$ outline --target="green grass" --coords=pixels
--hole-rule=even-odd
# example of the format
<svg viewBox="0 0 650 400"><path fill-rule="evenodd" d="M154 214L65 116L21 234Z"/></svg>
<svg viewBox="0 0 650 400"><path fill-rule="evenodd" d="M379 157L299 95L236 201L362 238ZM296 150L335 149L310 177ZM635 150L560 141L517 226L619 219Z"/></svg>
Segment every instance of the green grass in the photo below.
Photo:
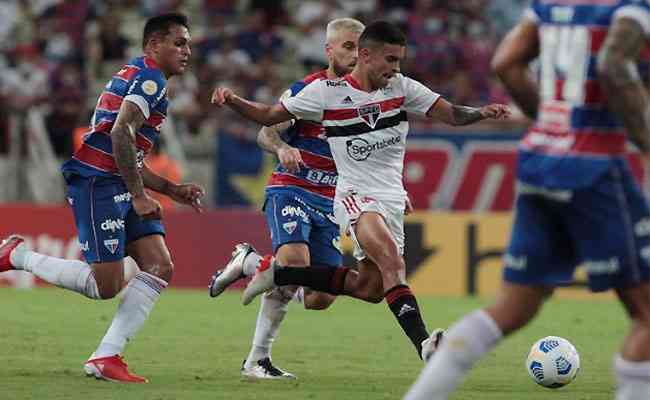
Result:
<svg viewBox="0 0 650 400"><path fill-rule="evenodd" d="M240 380L239 367L249 348L258 306L241 307L237 293L228 293L217 300L209 299L204 291L167 290L145 327L127 349L126 358L134 372L147 376L152 382L146 385L120 385L85 378L81 368L83 362L94 349L111 319L118 301L95 302L59 289L37 289L29 292L0 287L0 399L152 399L282 399L400 399L418 374L422 365L384 304L372 305L342 298L327 311L305 311L293 304L273 350L274 360L281 367L297 374L299 379L293 382L249 382ZM556 300L548 303L540 317L524 330L510 338L480 363L452 399L459 400L522 400L595 400L612 398L611 357L625 333L627 324L617 303ZM566 337L575 344L582 357L582 369L576 381L567 387L553 391L539 387L530 380L522 364L532 343L539 338L550 334ZM445 326L485 302L463 298L420 298L420 305L430 328Z"/></svg>

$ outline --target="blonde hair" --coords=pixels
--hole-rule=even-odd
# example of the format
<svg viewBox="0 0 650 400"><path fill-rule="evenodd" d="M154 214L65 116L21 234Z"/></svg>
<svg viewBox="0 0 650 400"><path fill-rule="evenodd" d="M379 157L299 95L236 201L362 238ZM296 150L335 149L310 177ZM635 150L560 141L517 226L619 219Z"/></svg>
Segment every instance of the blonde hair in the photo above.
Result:
<svg viewBox="0 0 650 400"><path fill-rule="evenodd" d="M362 33L366 26L361 22L355 19L351 18L339 18L333 20L328 23L326 30L326 43L330 43L335 37L343 31L349 31L353 32Z"/></svg>

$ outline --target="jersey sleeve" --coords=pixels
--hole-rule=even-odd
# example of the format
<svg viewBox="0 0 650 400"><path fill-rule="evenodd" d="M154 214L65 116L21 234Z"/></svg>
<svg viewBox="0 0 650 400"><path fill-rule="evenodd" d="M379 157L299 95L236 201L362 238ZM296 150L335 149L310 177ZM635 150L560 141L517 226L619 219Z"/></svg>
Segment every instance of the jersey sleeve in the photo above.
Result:
<svg viewBox="0 0 650 400"><path fill-rule="evenodd" d="M613 16L613 20L624 17L632 19L639 23L648 39L650 39L650 0L638 0L630 4L626 5L616 10Z"/></svg>
<svg viewBox="0 0 650 400"><path fill-rule="evenodd" d="M312 82L296 93L293 93L293 87L292 90L292 96L282 100L281 103L287 110L290 113L298 119L302 119L319 122L322 120L324 106L323 95L323 87L321 79L316 81Z"/></svg>
<svg viewBox="0 0 650 400"><path fill-rule="evenodd" d="M165 95L166 89L166 81L161 71L157 69L146 68L141 70L133 76L129 85L127 93L123 100L129 101L137 105L148 120L152 111Z"/></svg>
<svg viewBox="0 0 650 400"><path fill-rule="evenodd" d="M403 108L408 112L420 115L425 115L436 102L440 98L439 94L434 92L423 84L417 81L407 77L402 77L402 81L405 99Z"/></svg>

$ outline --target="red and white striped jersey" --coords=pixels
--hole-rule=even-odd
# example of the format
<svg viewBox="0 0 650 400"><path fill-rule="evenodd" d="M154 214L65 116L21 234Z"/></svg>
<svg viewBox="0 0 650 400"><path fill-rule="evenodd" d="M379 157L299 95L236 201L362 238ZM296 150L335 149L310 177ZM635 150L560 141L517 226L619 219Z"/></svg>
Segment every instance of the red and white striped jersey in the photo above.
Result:
<svg viewBox="0 0 650 400"><path fill-rule="evenodd" d="M403 187L402 177L405 148L405 142L409 127L407 113L423 115L433 106L440 96L418 82L398 73L385 88L369 92L362 90L357 82L349 75L337 80L318 80L311 83L295 96L282 100L284 107L297 118L322 123L339 175L336 188L337 196L353 191L381 199L403 199L406 193Z"/></svg>

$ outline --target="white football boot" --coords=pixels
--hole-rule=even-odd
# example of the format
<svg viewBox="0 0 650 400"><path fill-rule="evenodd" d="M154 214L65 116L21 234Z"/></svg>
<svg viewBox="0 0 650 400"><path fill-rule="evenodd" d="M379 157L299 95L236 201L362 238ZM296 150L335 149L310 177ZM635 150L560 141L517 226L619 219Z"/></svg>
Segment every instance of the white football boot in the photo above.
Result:
<svg viewBox="0 0 650 400"><path fill-rule="evenodd" d="M242 365L240 372L243 377L251 379L260 379L283 380L287 380L298 379L295 375L280 369L274 366L268 357L257 361L256 365L249 368L244 367L246 360Z"/></svg>
<svg viewBox="0 0 650 400"><path fill-rule="evenodd" d="M439 346L445 335L445 331L439 328L434 330L431 334L429 338L425 339L422 343L421 358L426 364Z"/></svg>
<svg viewBox="0 0 650 400"><path fill-rule="evenodd" d="M254 298L263 293L276 287L274 280L274 272L277 267L276 265L275 258L266 255L260 262L251 281L248 284L243 292L242 299L243 306L251 303Z"/></svg>
<svg viewBox="0 0 650 400"><path fill-rule="evenodd" d="M224 268L215 272L215 273L211 278L208 288L210 297L217 297L229 286L236 281L246 277L245 269L244 267L247 263L259 261L261 258L257 253L253 246L247 243L241 243L236 245L235 249L230 260ZM253 255L258 257L248 257Z"/></svg>

